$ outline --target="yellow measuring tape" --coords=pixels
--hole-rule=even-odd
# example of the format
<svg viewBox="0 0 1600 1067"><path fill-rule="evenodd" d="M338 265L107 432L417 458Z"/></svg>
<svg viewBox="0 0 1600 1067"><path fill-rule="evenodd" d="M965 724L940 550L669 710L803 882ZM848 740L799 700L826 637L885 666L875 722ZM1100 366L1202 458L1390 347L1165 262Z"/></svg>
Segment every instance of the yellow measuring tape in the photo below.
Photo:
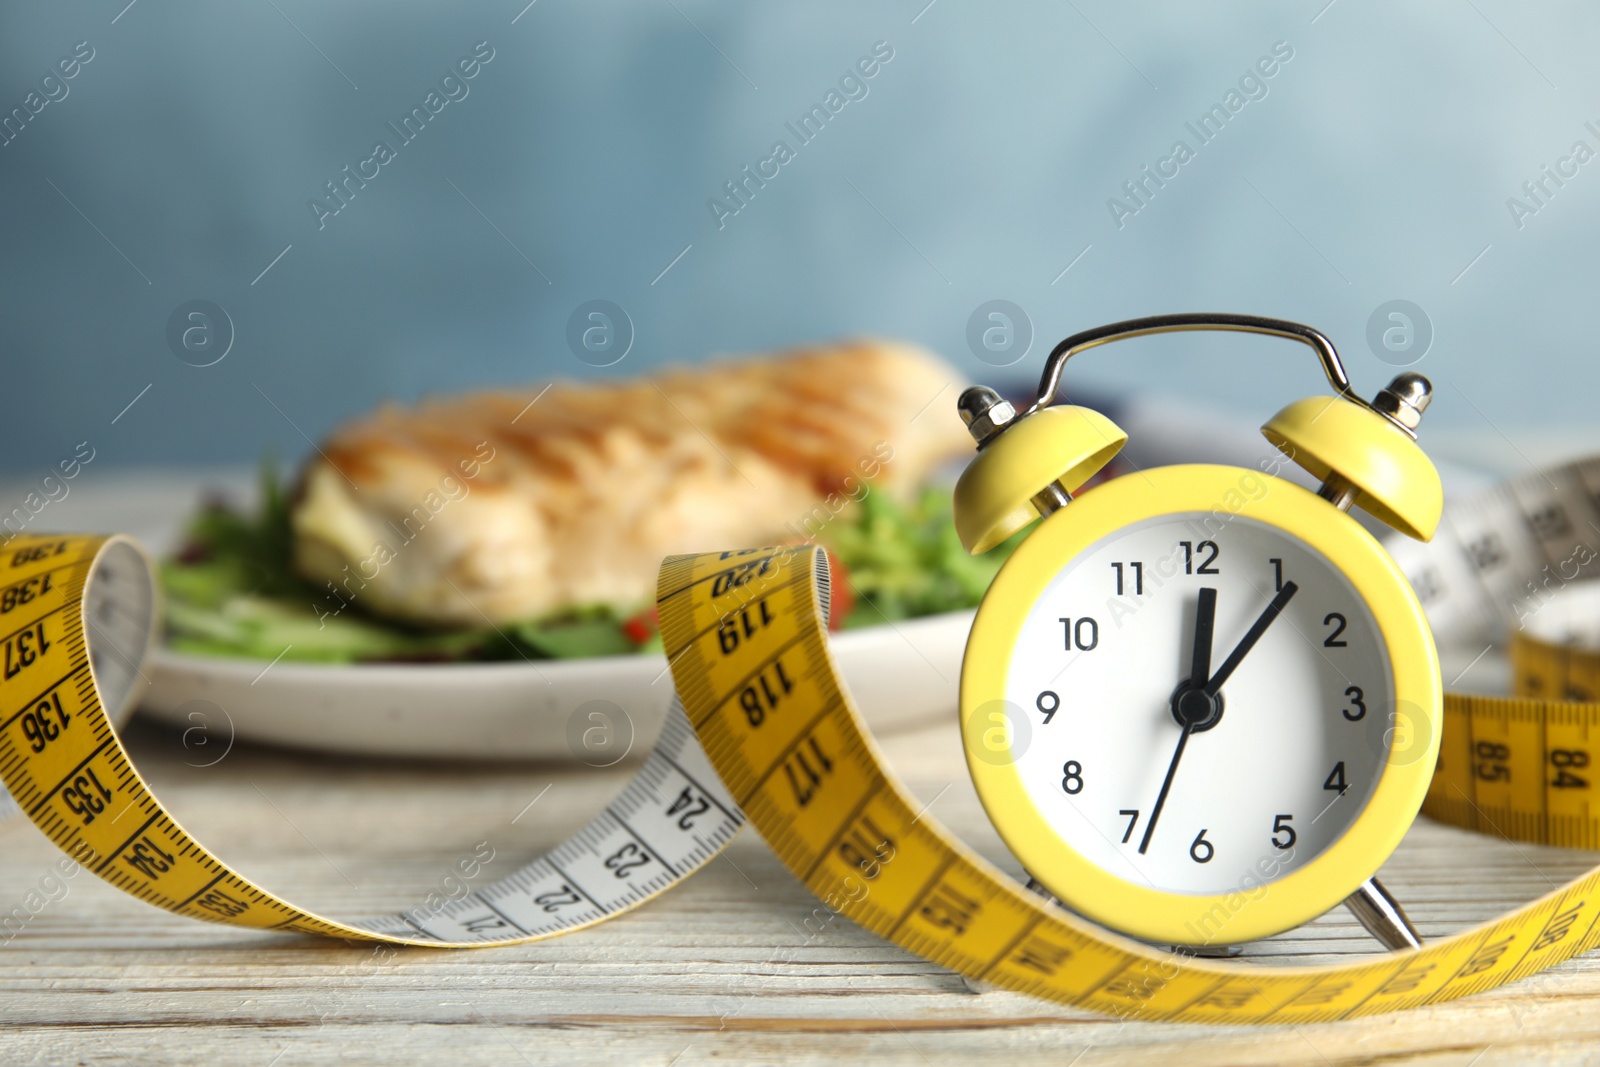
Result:
<svg viewBox="0 0 1600 1067"><path fill-rule="evenodd" d="M552 936L601 921L650 899L710 860L748 816L786 866L831 909L915 953L978 981L1117 1016L1227 1023L1299 1023L1374 1014L1470 995L1551 966L1600 943L1600 869L1498 920L1417 949L1350 964L1296 969L1197 959L1121 938L1047 903L959 843L926 814L888 769L843 688L826 645L827 567L822 551L810 546L673 557L662 565L657 606L680 701L636 779L583 831L510 877L440 906L345 923L313 915L248 882L190 838L151 796L116 737L101 702L118 702L152 633L156 592L148 559L125 537L16 538L0 564L0 777L23 810L65 852L115 886L177 914L236 925L419 945L502 945ZM1595 824L1585 805L1592 777L1554 753L1578 751L1600 706L1453 696L1447 702L1445 750L1429 813L1469 827L1486 821L1531 840L1591 840ZM1535 787L1547 765L1584 780L1581 790ZM1552 808L1550 792L1583 803Z"/></svg>
<svg viewBox="0 0 1600 1067"><path fill-rule="evenodd" d="M1571 848L1600 849L1600 755L1591 739L1600 740L1600 655L1564 644L1561 603L1600 580L1600 462L1600 456L1521 476L1489 491L1451 503L1431 544L1392 538L1386 545L1418 594L1439 643L1488 650L1511 627L1512 698L1446 693L1440 757L1423 811L1436 820L1498 836ZM1600 620L1592 612L1583 621L1590 632Z"/></svg>
<svg viewBox="0 0 1600 1067"><path fill-rule="evenodd" d="M81 866L136 897L177 914L233 925L421 945L498 945L540 939L598 923L639 905L705 864L722 849L745 820L709 767L680 711L669 717L654 751L630 784L582 831L514 874L464 897L347 923L320 917L275 896L230 869L185 832L150 793L116 736L104 707L120 705L154 632L157 596L153 568L141 549L125 537L15 537L0 558L0 775L15 802L42 831Z"/></svg>
<svg viewBox="0 0 1600 1067"><path fill-rule="evenodd" d="M1511 839L1582 849L1600 849L1600 808L1593 748L1600 739L1600 703L1593 703L1594 681L1600 678L1600 655L1555 645L1517 634L1511 647L1517 698L1446 693L1441 751L1423 811L1437 821ZM1559 699L1541 698L1548 692Z"/></svg>

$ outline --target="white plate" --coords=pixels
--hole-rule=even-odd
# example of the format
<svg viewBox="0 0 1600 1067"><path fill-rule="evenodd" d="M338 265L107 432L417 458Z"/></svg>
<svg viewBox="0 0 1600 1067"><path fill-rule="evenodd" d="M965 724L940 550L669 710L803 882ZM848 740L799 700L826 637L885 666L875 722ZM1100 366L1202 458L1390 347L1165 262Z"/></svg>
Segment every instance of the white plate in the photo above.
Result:
<svg viewBox="0 0 1600 1067"><path fill-rule="evenodd" d="M597 763L617 758L626 747L651 743L670 695L661 657L627 657L538 663L331 666L280 662L264 672L264 662L186 656L158 649L145 671L151 682L140 711L184 728L196 760L214 759L235 738L306 748L403 756L584 759ZM830 643L848 686L873 729L883 732L956 718L959 668L973 613L969 611L837 635ZM160 556L173 552L204 488L219 487L247 507L255 505L255 473L251 468L115 469L98 462L85 467L65 500L53 501L35 522L39 529L128 532ZM1118 419L1158 446L1140 459L1144 465L1197 460L1240 462L1243 454L1194 454L1193 446L1216 439L1220 423L1157 405L1142 421L1138 412L1122 412ZM1476 691L1504 691L1510 673L1500 656L1477 649L1441 649L1448 679ZM0 499L18 499L34 485L26 478L0 481ZM1187 428L1169 449L1153 434L1166 423ZM590 701L609 701L616 709L581 706Z"/></svg>
<svg viewBox="0 0 1600 1067"><path fill-rule="evenodd" d="M233 739L320 750L407 757L583 760L598 766L616 762L637 744L640 753L652 743L671 699L671 681L664 656L626 656L534 663L329 665L200 657L159 649L144 670L152 683L140 705L141 713L187 729L196 759L220 758ZM829 643L847 685L874 732L883 733L956 717L958 677L973 612L965 611L833 635Z"/></svg>
<svg viewBox="0 0 1600 1067"><path fill-rule="evenodd" d="M217 759L235 739L322 750L425 757L585 759L595 763L617 759L629 747L651 744L671 695L663 657L645 656L531 663L322 665L280 662L270 667L263 661L196 657L159 649L143 670L150 684L139 705L140 712L184 728L191 762ZM955 717L960 663L973 612L967 611L836 635L830 643L849 687L875 730L888 731ZM65 498L50 503L34 524L41 530L130 533L160 558L175 551L204 491L221 490L245 508L256 507L256 472L250 468L111 469L96 461L84 467ZM19 499L33 484L25 479L0 481L0 499Z"/></svg>

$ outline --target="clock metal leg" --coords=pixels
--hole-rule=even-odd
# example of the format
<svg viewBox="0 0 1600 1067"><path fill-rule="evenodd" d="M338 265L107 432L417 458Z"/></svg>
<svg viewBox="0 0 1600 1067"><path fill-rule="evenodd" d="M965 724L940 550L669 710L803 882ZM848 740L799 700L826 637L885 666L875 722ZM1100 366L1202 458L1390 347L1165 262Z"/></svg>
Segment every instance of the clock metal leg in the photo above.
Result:
<svg viewBox="0 0 1600 1067"><path fill-rule="evenodd" d="M1346 906L1366 930L1387 948L1393 951L1420 947L1423 942L1401 907L1375 877L1366 882L1344 901Z"/></svg>
<svg viewBox="0 0 1600 1067"><path fill-rule="evenodd" d="M1234 944L1222 945L1184 945L1174 944L1168 947L1175 953L1205 959L1229 959L1239 957L1243 952L1243 946Z"/></svg>
<svg viewBox="0 0 1600 1067"><path fill-rule="evenodd" d="M1057 898L1041 883L1030 875L1025 886L1029 891L1057 906L1064 907L1061 901Z"/></svg>

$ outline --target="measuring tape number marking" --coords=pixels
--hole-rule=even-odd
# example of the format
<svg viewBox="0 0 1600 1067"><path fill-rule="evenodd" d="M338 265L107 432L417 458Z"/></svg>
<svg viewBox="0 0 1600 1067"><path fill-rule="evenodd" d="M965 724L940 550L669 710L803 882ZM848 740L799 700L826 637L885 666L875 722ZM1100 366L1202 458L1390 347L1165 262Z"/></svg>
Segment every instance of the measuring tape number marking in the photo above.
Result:
<svg viewBox="0 0 1600 1067"><path fill-rule="evenodd" d="M151 563L133 542L123 537L16 537L0 560L0 777L22 810L54 843L86 869L142 900L177 914L232 925L418 945L453 946L510 944L550 937L604 921L662 893L712 859L736 833L744 819L709 766L680 710L669 716L657 745L632 782L587 826L550 852L507 877L451 902L345 923L315 915L257 886L224 864L183 830L151 794L115 734L104 708L120 704L154 635L156 590Z"/></svg>
<svg viewBox="0 0 1600 1067"><path fill-rule="evenodd" d="M123 749L104 709L124 701L154 634L157 594L150 560L126 537L17 537L0 563L0 778L27 815L68 855L121 889L168 911L214 922L409 945L488 946L526 942L593 925L662 893L716 856L749 817L787 868L832 909L900 946L976 980L1116 1016L1228 1023L1299 1023L1374 1014L1470 995L1541 970L1600 944L1600 871L1590 873L1500 919L1410 951L1322 967L1283 968L1180 956L1108 933L1024 890L926 816L886 765L845 691L826 645L826 556L813 546L673 557L661 569L658 610L679 699L655 749L622 793L582 831L517 872L456 901L347 923L316 916L252 884L195 842L151 795ZM1519 763L1504 782L1470 782L1465 805L1449 799L1454 764L1500 726L1508 756L1583 740L1600 707L1451 695L1446 707L1446 747L1429 812L1474 828L1505 813L1505 828L1585 843L1595 838L1587 807L1576 813L1581 833L1546 804L1539 819L1517 818L1529 787Z"/></svg>
<svg viewBox="0 0 1600 1067"><path fill-rule="evenodd" d="M820 549L805 549L676 557L663 564L660 591L662 629L681 697L714 767L780 860L830 908L902 947L975 980L1112 1015L1224 1023L1300 1023L1380 1013L1466 996L1536 972L1600 943L1600 870L1496 920L1412 951L1320 967L1272 967L1181 956L1109 933L1034 895L961 844L927 815L887 768L829 662L824 636L826 573ZM745 627L746 616L767 617L768 586L784 589L772 626ZM795 587L795 570L813 574L811 582ZM730 625L739 635L735 643L720 637Z"/></svg>

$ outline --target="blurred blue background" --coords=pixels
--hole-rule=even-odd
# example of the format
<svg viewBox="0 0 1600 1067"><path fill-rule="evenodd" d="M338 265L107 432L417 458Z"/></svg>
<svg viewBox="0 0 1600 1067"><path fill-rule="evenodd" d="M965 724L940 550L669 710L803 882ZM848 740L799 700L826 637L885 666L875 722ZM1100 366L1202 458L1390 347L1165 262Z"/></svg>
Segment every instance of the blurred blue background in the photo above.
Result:
<svg viewBox="0 0 1600 1067"><path fill-rule="evenodd" d="M0 113L13 115L0 156L4 228L0 320L6 398L0 465L18 474L56 463L87 438L104 466L249 461L266 449L295 458L338 421L389 397L606 374L851 334L903 336L937 349L975 380L1035 379L1050 344L1070 332L1114 319L1173 310L1250 311L1303 320L1332 334L1366 395L1394 371L1367 343L1373 311L1398 298L1422 308L1434 338L1419 364L1440 389L1429 429L1442 439L1536 453L1541 436L1594 424L1591 320L1600 163L1562 163L1578 140L1600 151L1600 72L1589 55L1600 11L1491 2L1399 7L1347 0L1261 5L903 2L760 5L691 0L620 4L509 0L444 3L96 1L6 6L0 17ZM1323 385L1307 355L1261 339L1198 338L1148 340L1081 359L1067 381L1107 395L1157 391L1233 408L1252 421ZM636 338L622 362L596 370L568 349L568 317L595 298L625 308ZM1033 323L1032 350L1004 370L978 359L966 339L973 310L996 298L1017 304ZM179 359L167 331L175 310L198 299L224 308L235 336L223 360ZM893 54L808 144L789 130L876 46ZM1207 145L1188 129L1280 43L1290 51ZM719 219L708 203L784 140L795 154L736 214ZM382 141L396 154L330 218L307 206ZM1195 154L1141 205L1122 190L1182 140ZM408 145L389 129L433 92L457 94ZM469 81L440 83L482 41L493 56ZM1534 201L1521 188L1547 166L1576 172ZM68 80L42 81L82 41L94 55ZM1539 211L1513 217L1511 196Z"/></svg>

